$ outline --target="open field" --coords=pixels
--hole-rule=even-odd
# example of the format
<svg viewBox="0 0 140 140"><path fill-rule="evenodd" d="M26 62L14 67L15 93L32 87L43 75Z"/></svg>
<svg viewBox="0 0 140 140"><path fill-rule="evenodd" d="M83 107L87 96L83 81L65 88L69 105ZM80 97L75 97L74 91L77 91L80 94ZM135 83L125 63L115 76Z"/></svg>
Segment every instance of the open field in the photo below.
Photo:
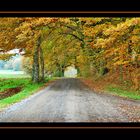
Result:
<svg viewBox="0 0 140 140"><path fill-rule="evenodd" d="M22 71L18 71L6 70L0 70L0 78L29 78L30 76L26 74Z"/></svg>

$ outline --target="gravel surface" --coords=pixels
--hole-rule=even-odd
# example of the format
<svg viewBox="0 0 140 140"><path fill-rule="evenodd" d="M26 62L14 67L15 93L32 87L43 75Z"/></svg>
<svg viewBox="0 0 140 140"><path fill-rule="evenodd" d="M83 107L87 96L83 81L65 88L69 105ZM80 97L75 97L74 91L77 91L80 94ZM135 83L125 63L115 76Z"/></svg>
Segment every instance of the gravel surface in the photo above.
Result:
<svg viewBox="0 0 140 140"><path fill-rule="evenodd" d="M89 89L78 79L71 78L67 79L61 79L56 81L46 88L39 92L20 102L15 104L0 112L0 122L140 122L140 101L130 100L115 96L107 94L103 94L95 93Z"/></svg>

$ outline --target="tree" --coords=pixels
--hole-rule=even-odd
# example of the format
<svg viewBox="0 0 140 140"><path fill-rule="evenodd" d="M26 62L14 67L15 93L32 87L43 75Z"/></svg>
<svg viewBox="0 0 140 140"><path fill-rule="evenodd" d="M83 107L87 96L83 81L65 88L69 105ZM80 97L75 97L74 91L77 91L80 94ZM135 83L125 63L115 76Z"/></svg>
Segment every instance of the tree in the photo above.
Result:
<svg viewBox="0 0 140 140"><path fill-rule="evenodd" d="M140 33L140 18L123 18L117 17L113 18L107 17L99 17L101 18L93 17L84 18L76 17L57 18L37 17L31 17L29 18L0 18L0 59L7 60L11 58L14 54L8 54L7 52L13 49L19 49L19 54L21 51L23 56L31 59L30 64L32 64L32 78L33 82L37 83L44 80L45 73L49 74L60 73L62 77L65 69L65 68L71 65L75 65L81 75L90 75L97 72L100 76L104 75L109 72L115 70L119 67L121 76L124 68L131 69L133 66L135 70L138 70L140 66Z"/></svg>
<svg viewBox="0 0 140 140"><path fill-rule="evenodd" d="M42 31L44 26L45 27L49 24L54 22L58 19L56 18L18 18L20 19L14 18L10 18L8 19L1 19L1 21L5 21L2 26L4 26L3 32L1 32L5 35L3 36L7 36L8 34L8 42L9 40L11 41L13 37L14 39L12 45L8 46L7 49L2 49L2 47L1 46L1 51L3 51L8 52L6 51L16 48L14 47L24 50L25 54L24 54L25 56L27 51L28 52L27 55L32 55L33 57L34 62L33 65L33 72L32 77L33 81L38 83L40 81L39 76L39 55L41 48L40 50L41 38L41 29ZM44 77L44 72L42 69L43 74L42 75L43 77L41 78L43 81ZM14 28L14 32L13 33L10 27L12 27ZM29 48L30 50L32 47L34 51L29 52ZM3 43L7 43L5 38L3 42ZM9 36L8 33L9 35L9 30L11 31ZM10 44L9 41L8 44ZM43 57L40 58L43 59ZM41 63L42 65L44 64L42 63ZM16 25L14 24L17 23ZM6 27L8 26L9 28ZM18 19L18 23L17 21ZM34 56L33 54L34 52Z"/></svg>

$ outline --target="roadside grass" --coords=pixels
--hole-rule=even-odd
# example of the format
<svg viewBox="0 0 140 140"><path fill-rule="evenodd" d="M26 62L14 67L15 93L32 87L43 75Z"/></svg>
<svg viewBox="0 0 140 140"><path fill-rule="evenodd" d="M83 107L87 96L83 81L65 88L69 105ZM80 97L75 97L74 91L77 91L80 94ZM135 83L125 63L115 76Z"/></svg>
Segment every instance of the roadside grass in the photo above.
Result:
<svg viewBox="0 0 140 140"><path fill-rule="evenodd" d="M12 79L14 78L10 79L12 78L8 78L6 79L0 79L0 92L2 92L10 88L23 87L24 90L28 85L31 85L30 80L30 78L16 78Z"/></svg>
<svg viewBox="0 0 140 140"><path fill-rule="evenodd" d="M80 80L92 90L97 93L105 93L114 95L130 99L139 100L140 100L140 90L135 91L135 90L131 88L132 86L130 82L124 81L120 84L117 80L113 81L112 80L110 81L107 79L102 79L96 80L92 78L81 78Z"/></svg>
<svg viewBox="0 0 140 140"><path fill-rule="evenodd" d="M140 90L136 91L131 91L128 89L129 90L123 89L120 87L115 86L111 85L108 85L105 89L105 90L114 94L114 95L118 95L119 96L128 98L138 100L140 100Z"/></svg>
<svg viewBox="0 0 140 140"><path fill-rule="evenodd" d="M23 99L24 99L33 94L43 87L47 83L51 80L55 80L51 78L46 78L44 83L35 84L31 82L31 78L8 78L6 79L0 78L0 92L2 92L6 90L11 88L22 87L22 90L18 93L12 96L0 100L0 110L14 103L21 101Z"/></svg>

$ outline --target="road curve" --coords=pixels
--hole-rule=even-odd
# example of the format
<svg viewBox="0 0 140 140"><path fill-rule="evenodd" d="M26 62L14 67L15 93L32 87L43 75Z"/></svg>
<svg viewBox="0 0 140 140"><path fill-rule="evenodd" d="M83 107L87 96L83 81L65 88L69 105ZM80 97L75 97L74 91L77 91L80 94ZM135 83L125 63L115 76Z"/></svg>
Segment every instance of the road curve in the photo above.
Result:
<svg viewBox="0 0 140 140"><path fill-rule="evenodd" d="M65 79L61 79L56 81L46 88L39 92L20 102L15 104L0 112L0 122L140 122L140 101L136 101L125 99L115 96L104 94L95 93L89 89L78 79L70 78Z"/></svg>

